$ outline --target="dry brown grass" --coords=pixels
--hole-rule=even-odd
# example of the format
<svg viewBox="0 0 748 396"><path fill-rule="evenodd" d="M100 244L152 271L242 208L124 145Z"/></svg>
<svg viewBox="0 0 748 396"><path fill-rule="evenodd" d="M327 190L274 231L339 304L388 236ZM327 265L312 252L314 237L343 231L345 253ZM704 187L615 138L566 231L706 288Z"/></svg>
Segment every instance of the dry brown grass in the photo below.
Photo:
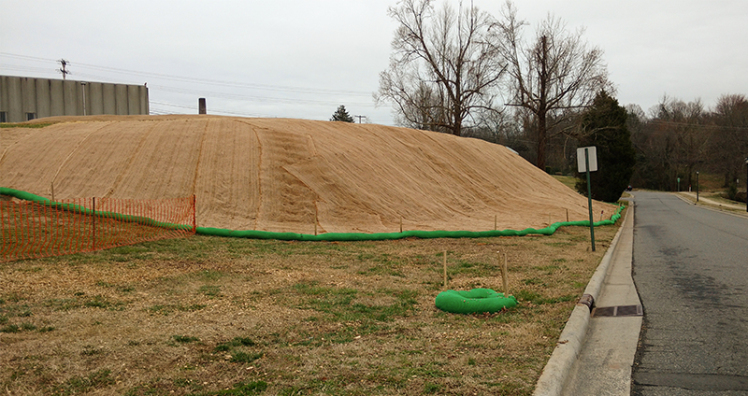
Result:
<svg viewBox="0 0 748 396"><path fill-rule="evenodd" d="M529 395L574 305L618 227L596 228L597 252L589 252L589 229L578 227L561 228L554 236L473 239L404 240L387 242L315 243L227 239L199 236L183 240L155 242L90 254L0 264L0 390L11 395L125 394L130 395L169 395L254 394L246 384L265 382L268 388L256 394L278 395L443 394L466 395ZM502 287L496 260L497 249L509 253L510 291L521 300L519 306L502 314L469 316L444 313L434 308L434 297L442 288L442 252L449 250L450 288Z"/></svg>

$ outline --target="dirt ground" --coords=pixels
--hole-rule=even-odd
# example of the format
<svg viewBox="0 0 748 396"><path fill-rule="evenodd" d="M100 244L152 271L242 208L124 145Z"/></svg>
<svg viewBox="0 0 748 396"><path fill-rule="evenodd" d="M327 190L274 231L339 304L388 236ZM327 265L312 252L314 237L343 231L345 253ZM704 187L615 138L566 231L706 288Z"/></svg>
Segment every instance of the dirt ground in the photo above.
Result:
<svg viewBox="0 0 748 396"><path fill-rule="evenodd" d="M0 391L9 395L379 395L530 395L574 305L617 230L616 226L596 228L597 252L589 252L589 230L582 227L563 227L553 236L470 239L448 239L342 243L263 241L197 236L186 239L154 242L87 254L0 264ZM509 266L509 291L521 302L517 307L495 315L456 315L436 310L433 299L443 288L443 251L448 250L449 288L460 290L486 286L501 291L498 251L507 253Z"/></svg>
<svg viewBox="0 0 748 396"><path fill-rule="evenodd" d="M318 232L399 232L401 219L405 230L474 230L542 228L553 222L588 219L587 200L504 147L484 141L438 133L376 125L283 119L266 119L207 116L98 116L49 118L35 121L54 124L41 128L0 128L0 185L51 198L53 187L56 198L109 197L153 199L197 195L197 226L244 230L313 233L316 221ZM595 216L611 217L614 206L595 202Z"/></svg>

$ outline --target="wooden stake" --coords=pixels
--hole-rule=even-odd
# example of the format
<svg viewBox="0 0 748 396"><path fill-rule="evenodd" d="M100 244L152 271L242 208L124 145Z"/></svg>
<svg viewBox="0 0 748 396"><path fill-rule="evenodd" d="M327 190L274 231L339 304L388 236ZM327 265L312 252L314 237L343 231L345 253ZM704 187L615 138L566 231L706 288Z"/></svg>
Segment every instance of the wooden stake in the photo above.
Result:
<svg viewBox="0 0 748 396"><path fill-rule="evenodd" d="M494 228L494 230L497 230L497 215L495 215Z"/></svg>
<svg viewBox="0 0 748 396"><path fill-rule="evenodd" d="M566 221L569 222L569 211L567 207L566 212Z"/></svg>
<svg viewBox="0 0 748 396"><path fill-rule="evenodd" d="M503 287L504 295L507 296L509 295L508 284L508 278L507 274L508 268L507 257L506 253L503 253L503 259L502 273Z"/></svg>
<svg viewBox="0 0 748 396"><path fill-rule="evenodd" d="M51 190L52 202L55 202L54 184L52 181L51 186Z"/></svg>
<svg viewBox="0 0 748 396"><path fill-rule="evenodd" d="M314 228L314 234L316 237L318 233L317 229L318 215L318 211L315 205L315 211Z"/></svg>
<svg viewBox="0 0 748 396"><path fill-rule="evenodd" d="M448 282L447 273L447 250L445 250L444 253L443 267L444 277L444 289L447 289Z"/></svg>
<svg viewBox="0 0 748 396"><path fill-rule="evenodd" d="M404 217L400 216L400 233L404 232L403 231L403 218Z"/></svg>

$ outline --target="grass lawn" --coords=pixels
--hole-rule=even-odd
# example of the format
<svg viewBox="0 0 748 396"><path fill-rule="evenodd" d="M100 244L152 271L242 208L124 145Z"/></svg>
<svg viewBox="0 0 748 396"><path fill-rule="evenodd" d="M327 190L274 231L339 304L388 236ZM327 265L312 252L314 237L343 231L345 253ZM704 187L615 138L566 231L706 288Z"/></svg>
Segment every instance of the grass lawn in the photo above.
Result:
<svg viewBox="0 0 748 396"><path fill-rule="evenodd" d="M596 228L597 253L589 250L589 230L582 227L564 227L552 236L341 243L264 241L197 236L186 239L153 242L92 253L0 264L0 389L11 395L123 394L128 395L413 395L430 394L479 395L530 395L567 319L615 233L617 226ZM496 251L509 255L509 292L519 298L518 307L493 315L460 315L441 312L434 307L434 298L443 288L442 251L448 250L449 287L460 290L478 287L502 288Z"/></svg>

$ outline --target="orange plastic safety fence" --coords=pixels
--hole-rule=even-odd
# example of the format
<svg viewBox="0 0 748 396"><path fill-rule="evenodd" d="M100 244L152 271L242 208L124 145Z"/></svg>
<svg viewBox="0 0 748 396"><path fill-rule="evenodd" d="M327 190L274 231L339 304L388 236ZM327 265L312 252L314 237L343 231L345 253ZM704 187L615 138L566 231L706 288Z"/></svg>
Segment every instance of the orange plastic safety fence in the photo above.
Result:
<svg viewBox="0 0 748 396"><path fill-rule="evenodd" d="M0 201L0 229L1 235L0 260L4 261L55 256L99 250L156 240L185 237L196 233L194 197L182 198L147 200L106 198L87 198L63 200L52 204L45 204L28 201Z"/></svg>

